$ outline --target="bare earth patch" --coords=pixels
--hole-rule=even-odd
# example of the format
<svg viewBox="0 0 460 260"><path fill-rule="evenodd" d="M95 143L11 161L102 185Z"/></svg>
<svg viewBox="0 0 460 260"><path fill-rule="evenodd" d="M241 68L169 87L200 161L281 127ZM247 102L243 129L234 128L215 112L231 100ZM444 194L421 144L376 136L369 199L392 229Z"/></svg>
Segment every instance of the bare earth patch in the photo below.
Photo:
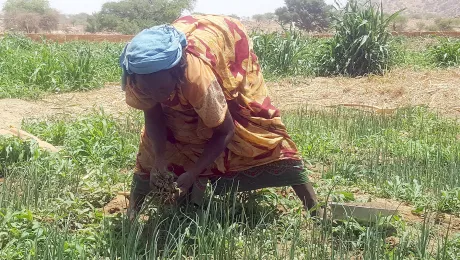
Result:
<svg viewBox="0 0 460 260"><path fill-rule="evenodd" d="M16 127L20 127L23 119L40 118L44 118L57 115L66 115L83 114L88 113L96 109L102 108L105 112L116 115L122 114L130 109L126 104L124 98L124 94L119 86L107 86L100 89L83 92L56 94L50 95L40 100L33 101L17 99L0 99L0 109L2 112L0 115L0 129L12 126Z"/></svg>
<svg viewBox="0 0 460 260"><path fill-rule="evenodd" d="M128 208L129 203L127 197L123 195L117 195L115 198L106 205L104 206L103 210L106 215L110 215L120 213L126 213Z"/></svg>
<svg viewBox="0 0 460 260"><path fill-rule="evenodd" d="M409 70L396 70L384 76L371 76L354 79L342 77L325 78L321 77L313 78L293 78L269 84L273 102L282 110L288 110L297 108L303 105L307 105L313 108L322 108L330 106L343 105L377 109L393 109L410 106L426 106L442 114L459 118L460 114L460 69L451 69L447 70L425 71L416 72Z"/></svg>

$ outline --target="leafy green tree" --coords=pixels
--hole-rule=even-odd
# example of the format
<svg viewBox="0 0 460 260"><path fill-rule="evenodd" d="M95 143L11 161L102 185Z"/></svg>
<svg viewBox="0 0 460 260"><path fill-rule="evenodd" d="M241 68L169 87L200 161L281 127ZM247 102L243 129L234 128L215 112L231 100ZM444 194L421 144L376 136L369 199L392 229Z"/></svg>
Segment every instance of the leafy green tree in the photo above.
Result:
<svg viewBox="0 0 460 260"><path fill-rule="evenodd" d="M166 23L170 23L179 17L184 10L190 10L194 7L195 0L124 0L117 2L109 2L104 4L100 12L88 18L88 24L87 31L91 32L104 31L114 31L126 34L134 34L143 29Z"/></svg>
<svg viewBox="0 0 460 260"><path fill-rule="evenodd" d="M58 28L59 20L59 13L55 10L51 8L48 0L7 0L2 8L5 15L5 25L7 29L19 31L23 31L28 33L37 32L41 30L48 31L54 30Z"/></svg>
<svg viewBox="0 0 460 260"><path fill-rule="evenodd" d="M283 23L290 23L294 22L299 28L309 31L323 31L328 29L330 24L330 12L332 11L332 7L328 5L322 0L285 0L285 7L278 8L275 13L279 21Z"/></svg>
<svg viewBox="0 0 460 260"><path fill-rule="evenodd" d="M7 0L4 5L2 10L6 13L17 12L15 11L28 12L41 14L45 14L50 8L51 10L50 5L48 0Z"/></svg>

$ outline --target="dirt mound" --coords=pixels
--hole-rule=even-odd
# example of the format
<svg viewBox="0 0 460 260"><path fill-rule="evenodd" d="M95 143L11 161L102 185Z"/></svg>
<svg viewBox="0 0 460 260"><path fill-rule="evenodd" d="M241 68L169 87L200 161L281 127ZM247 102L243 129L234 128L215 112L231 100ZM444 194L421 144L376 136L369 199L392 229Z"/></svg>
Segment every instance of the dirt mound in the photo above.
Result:
<svg viewBox="0 0 460 260"><path fill-rule="evenodd" d="M104 206L103 210L106 215L110 215L120 213L126 213L128 208L129 203L127 198L123 195L117 195L115 198L106 205Z"/></svg>

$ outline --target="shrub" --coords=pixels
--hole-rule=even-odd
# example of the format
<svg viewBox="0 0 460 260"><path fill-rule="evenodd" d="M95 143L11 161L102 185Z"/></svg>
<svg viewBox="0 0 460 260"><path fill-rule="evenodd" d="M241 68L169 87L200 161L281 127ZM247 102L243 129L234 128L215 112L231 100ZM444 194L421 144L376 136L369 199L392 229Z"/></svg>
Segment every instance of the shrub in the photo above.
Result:
<svg viewBox="0 0 460 260"><path fill-rule="evenodd" d="M340 75L359 76L369 74L383 74L388 68L390 64L391 58L389 39L391 35L388 29L389 24L398 16L399 12L395 13L385 18L382 8L374 5L368 1L362 8L357 0L350 0L340 16L334 17L334 26L336 33L332 39L322 46L322 50L320 52L318 73L321 75Z"/></svg>
<svg viewBox="0 0 460 260"><path fill-rule="evenodd" d="M393 31L404 31L407 27L408 22L408 18L405 16L400 16L402 15L395 17L396 18L392 21L391 26Z"/></svg>
<svg viewBox="0 0 460 260"><path fill-rule="evenodd" d="M40 14L29 12L11 12L5 14L5 26L7 30L16 31L20 31L28 33L36 33L40 30L39 23L40 25L41 16Z"/></svg>
<svg viewBox="0 0 460 260"><path fill-rule="evenodd" d="M438 29L438 30L443 31L449 31L453 30L454 22L454 20L450 18L439 18L435 20L435 24Z"/></svg>
<svg viewBox="0 0 460 260"><path fill-rule="evenodd" d="M184 10L192 9L191 8L196 0L123 0L121 1L112 1L104 3L100 12L95 14L88 19L88 25L86 29L88 32L107 31L113 31L125 34L134 34L143 29L157 25L172 22L179 17Z"/></svg>

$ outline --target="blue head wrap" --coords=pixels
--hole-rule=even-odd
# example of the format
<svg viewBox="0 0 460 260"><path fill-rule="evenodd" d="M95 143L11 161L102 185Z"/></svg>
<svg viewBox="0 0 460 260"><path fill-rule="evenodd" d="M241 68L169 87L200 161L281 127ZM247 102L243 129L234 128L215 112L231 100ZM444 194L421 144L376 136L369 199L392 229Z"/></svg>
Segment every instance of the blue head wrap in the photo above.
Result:
<svg viewBox="0 0 460 260"><path fill-rule="evenodd" d="M187 42L185 34L179 31L172 26L168 25L161 25L144 30L133 38L131 42L126 45L120 57L120 65L123 69L122 82L122 88L125 89L126 83L126 78L128 74L149 74L169 69L177 65L182 57L183 49L187 46Z"/></svg>

